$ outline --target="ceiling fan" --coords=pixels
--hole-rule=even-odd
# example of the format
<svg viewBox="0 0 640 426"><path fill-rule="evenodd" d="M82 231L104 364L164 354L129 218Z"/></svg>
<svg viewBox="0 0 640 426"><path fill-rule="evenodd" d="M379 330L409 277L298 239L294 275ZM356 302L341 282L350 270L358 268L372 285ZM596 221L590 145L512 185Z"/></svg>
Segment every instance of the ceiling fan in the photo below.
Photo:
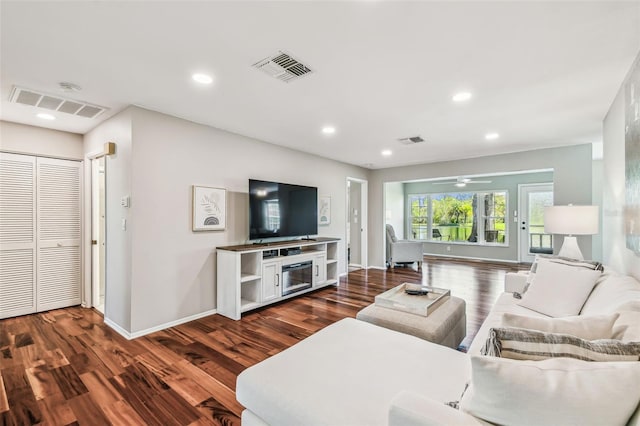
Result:
<svg viewBox="0 0 640 426"><path fill-rule="evenodd" d="M455 181L447 181L433 182L434 185L454 185L458 187L464 187L468 184L481 183L490 183L493 181L489 180L477 180L469 178L462 177L458 177Z"/></svg>

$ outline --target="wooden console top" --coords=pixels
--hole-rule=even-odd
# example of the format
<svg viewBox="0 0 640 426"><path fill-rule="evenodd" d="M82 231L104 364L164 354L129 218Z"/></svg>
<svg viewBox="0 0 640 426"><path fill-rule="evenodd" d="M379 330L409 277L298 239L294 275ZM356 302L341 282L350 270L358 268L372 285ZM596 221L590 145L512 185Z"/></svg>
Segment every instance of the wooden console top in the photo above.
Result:
<svg viewBox="0 0 640 426"><path fill-rule="evenodd" d="M317 237L316 238L307 240L308 239L282 241L266 243L250 244L217 247L217 250L223 250L237 252L258 250L291 246L304 246L322 243L339 241L339 238Z"/></svg>

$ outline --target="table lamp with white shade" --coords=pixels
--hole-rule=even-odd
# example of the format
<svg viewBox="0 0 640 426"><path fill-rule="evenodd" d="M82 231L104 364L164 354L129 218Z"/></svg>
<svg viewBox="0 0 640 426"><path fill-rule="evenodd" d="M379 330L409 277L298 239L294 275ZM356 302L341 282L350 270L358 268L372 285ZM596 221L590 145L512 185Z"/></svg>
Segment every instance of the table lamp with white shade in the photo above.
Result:
<svg viewBox="0 0 640 426"><path fill-rule="evenodd" d="M575 235L593 235L598 233L598 225L599 219L598 206L587 206L567 205L565 206L553 206L545 207L544 212L544 232L550 234L561 234L565 235L563 244L558 255L564 257L580 260L585 260L579 248Z"/></svg>

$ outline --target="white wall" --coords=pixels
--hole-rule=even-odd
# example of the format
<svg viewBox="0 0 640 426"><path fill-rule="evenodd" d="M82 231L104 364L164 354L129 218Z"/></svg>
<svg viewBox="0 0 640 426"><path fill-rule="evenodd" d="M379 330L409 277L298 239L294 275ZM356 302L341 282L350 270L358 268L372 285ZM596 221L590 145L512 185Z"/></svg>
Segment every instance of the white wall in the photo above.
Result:
<svg viewBox="0 0 640 426"><path fill-rule="evenodd" d="M403 183L399 182L390 182L385 185L385 201L384 206L385 224L391 224L394 228L396 235L399 239L407 239L411 236L405 234L405 210L404 187Z"/></svg>
<svg viewBox="0 0 640 426"><path fill-rule="evenodd" d="M632 251L626 248L624 228L625 186L625 125L624 90L621 88L605 118L603 124L604 155L603 198L604 207L603 218L603 262L619 272L626 273L631 273L640 278L640 257L636 256Z"/></svg>
<svg viewBox="0 0 640 426"><path fill-rule="evenodd" d="M130 331L131 323L131 285L132 265L131 210L120 206L121 197L131 193L132 147L132 109L130 108L101 124L85 135L84 140L85 155L96 152L102 152L104 142L116 142L116 154L106 157L105 167L106 173L106 236L105 240L106 250L105 293L106 308L104 315L106 321L116 325L125 331ZM91 189L91 169L89 160L85 160L85 235L90 235L91 219L90 215ZM91 265L91 254L90 247L85 248L85 288L90 291ZM129 222L127 230L122 230L122 218Z"/></svg>
<svg viewBox="0 0 640 426"><path fill-rule="evenodd" d="M22 124L4 121L0 121L0 150L9 152L75 160L83 160L83 139L82 135L26 125Z"/></svg>
<svg viewBox="0 0 640 426"><path fill-rule="evenodd" d="M346 176L367 179L368 170L273 145L169 116L131 106L126 112L111 119L87 136L91 144L109 140L128 145L113 134L131 123L132 137L129 170L131 174L131 210L127 212L120 209L119 198L128 194L127 171L118 169L123 176L118 184L113 183L116 158L109 158L107 170L109 204L114 203L118 221L128 213L128 228L125 233L113 225L107 228L108 262L113 269L108 251L117 248L125 254L129 251L124 234L129 236L131 244L129 262L123 269L131 268L130 291L130 325L124 317L118 324L133 334L208 311L216 307L216 274L215 247L245 242L248 237L248 179L253 178L316 186L321 194L331 196L332 206L331 225L318 227L320 235L340 238L339 272L346 272L344 243L346 226ZM191 188L193 184L226 188L228 196L227 230L218 232L191 232ZM107 274L107 310L115 321L111 286L115 277ZM127 277L124 271L117 285L126 285ZM126 158L120 158L121 166L127 166ZM126 303L125 294L116 303ZM120 137L125 141L128 137L125 130Z"/></svg>
<svg viewBox="0 0 640 426"><path fill-rule="evenodd" d="M442 177L466 175L497 174L508 172L550 169L554 169L554 203L559 205L566 204L590 204L592 200L591 177L592 159L591 144L581 145L491 156L461 160L376 170L371 173L369 196L370 207L369 224L369 252L370 266L384 266L384 227L383 194L385 183ZM581 249L586 258L591 257L591 237L581 235L578 240ZM554 247L561 247L562 240L558 237L554 239ZM458 255L452 245L450 255Z"/></svg>

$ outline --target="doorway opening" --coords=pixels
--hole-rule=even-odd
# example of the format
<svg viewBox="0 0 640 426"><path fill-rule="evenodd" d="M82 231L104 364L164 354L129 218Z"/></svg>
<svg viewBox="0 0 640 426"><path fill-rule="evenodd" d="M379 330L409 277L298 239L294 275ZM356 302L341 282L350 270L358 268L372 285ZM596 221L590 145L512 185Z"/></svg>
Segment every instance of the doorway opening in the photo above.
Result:
<svg viewBox="0 0 640 426"><path fill-rule="evenodd" d="M106 255L105 251L106 229L105 221L106 215L106 167L105 156L91 159L91 280L92 304L95 309L104 315L105 309L105 283Z"/></svg>
<svg viewBox="0 0 640 426"><path fill-rule="evenodd" d="M347 207L346 230L346 255L348 272L367 267L367 207L368 181L359 179L347 177L346 190L347 195L346 200Z"/></svg>
<svg viewBox="0 0 640 426"><path fill-rule="evenodd" d="M543 184L523 184L518 186L519 200L519 207L517 220L518 226L518 254L519 262L528 263L534 263L536 254L553 254L553 236L544 232L544 207L553 205L554 196L552 183L545 183Z"/></svg>

